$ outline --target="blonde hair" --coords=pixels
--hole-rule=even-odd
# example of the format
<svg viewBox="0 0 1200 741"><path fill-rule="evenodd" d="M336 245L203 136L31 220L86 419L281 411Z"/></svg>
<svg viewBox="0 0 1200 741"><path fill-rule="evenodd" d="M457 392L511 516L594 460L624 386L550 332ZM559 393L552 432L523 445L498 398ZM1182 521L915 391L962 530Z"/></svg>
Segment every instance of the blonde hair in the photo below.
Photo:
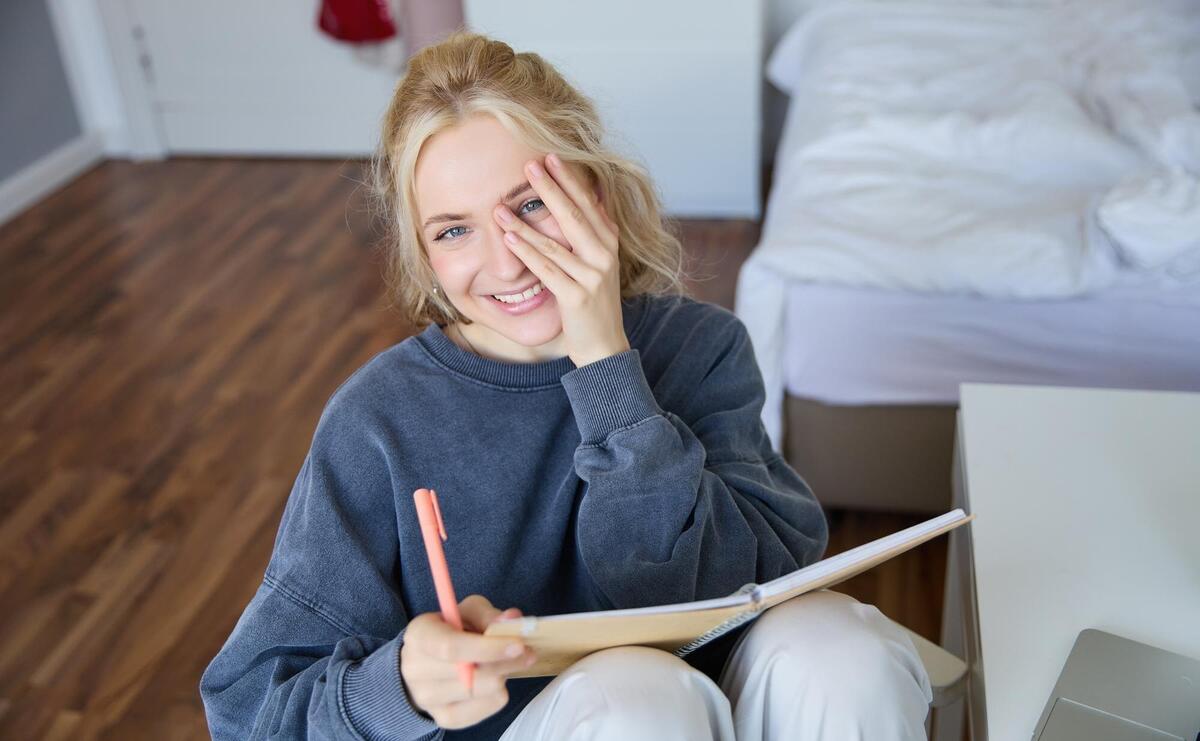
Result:
<svg viewBox="0 0 1200 741"><path fill-rule="evenodd" d="M564 162L579 165L601 189L610 213L619 228L620 281L622 298L643 294L683 294L683 253L676 224L662 215L659 197L644 167L609 150L601 143L602 128L593 103L575 89L543 58L531 52L515 53L508 44L460 29L438 44L423 49L409 60L407 72L398 84L383 119L380 143L370 163L372 194L377 209L382 215L386 230L382 245L385 261L384 278L393 303L415 326L469 320L458 313L442 292L432 292L435 278L422 242L415 196L415 165L422 146L433 135L481 112L494 116L512 135L537 152L556 153Z"/></svg>

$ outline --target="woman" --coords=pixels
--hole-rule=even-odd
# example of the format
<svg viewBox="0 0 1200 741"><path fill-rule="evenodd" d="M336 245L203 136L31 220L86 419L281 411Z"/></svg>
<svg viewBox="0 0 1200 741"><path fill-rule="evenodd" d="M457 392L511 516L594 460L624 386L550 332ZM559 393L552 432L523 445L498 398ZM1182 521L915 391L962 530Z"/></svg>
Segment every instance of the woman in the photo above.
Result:
<svg viewBox="0 0 1200 741"><path fill-rule="evenodd" d="M264 581L200 683L210 728L215 739L616 738L908 738L921 736L931 688L909 639L873 608L827 591L796 598L684 659L651 648L627 647L596 652L556 678L505 679L536 659L518 640L479 635L496 618L646 606L718 597L818 560L828 539L824 515L803 480L772 450L760 420L764 388L745 329L731 312L680 295L681 245L662 226L655 190L641 169L604 148L594 107L539 57L477 35L460 33L415 55L391 102L375 164L377 194L390 215L389 284L400 308L425 330L374 357L340 386L328 402L288 501ZM436 488L448 536L447 553L467 630L456 631L441 620L411 495L420 487ZM479 664L470 693L457 681L459 660Z"/></svg>

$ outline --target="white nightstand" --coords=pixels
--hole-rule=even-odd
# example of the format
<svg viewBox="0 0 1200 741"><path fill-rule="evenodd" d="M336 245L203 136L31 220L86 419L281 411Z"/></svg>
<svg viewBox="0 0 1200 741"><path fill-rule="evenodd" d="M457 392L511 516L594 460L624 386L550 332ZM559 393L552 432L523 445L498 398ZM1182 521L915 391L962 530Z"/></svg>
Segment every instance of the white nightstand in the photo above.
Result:
<svg viewBox="0 0 1200 741"><path fill-rule="evenodd" d="M534 51L550 61L582 92L595 101L602 119L613 134L613 147L646 165L660 189L668 212L675 217L759 218L763 69L763 14L760 0L746 0L735 3L701 0L666 2L619 0L590 4L570 3L559 0L464 0L467 27L509 43L517 52Z"/></svg>
<svg viewBox="0 0 1200 741"><path fill-rule="evenodd" d="M1200 659L1200 430L1200 394L964 384L961 391L954 505L977 515L974 523L951 533L942 645L969 663L969 698L972 739L1029 739L1079 631L1096 628L1191 657ZM958 739L953 727L962 720L948 709L938 716L938 738Z"/></svg>

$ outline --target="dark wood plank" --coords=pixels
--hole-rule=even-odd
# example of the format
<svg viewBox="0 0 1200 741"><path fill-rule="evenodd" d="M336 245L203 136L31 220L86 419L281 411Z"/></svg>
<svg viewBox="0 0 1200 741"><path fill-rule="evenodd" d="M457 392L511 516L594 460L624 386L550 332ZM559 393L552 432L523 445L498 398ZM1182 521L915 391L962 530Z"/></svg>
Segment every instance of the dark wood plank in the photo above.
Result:
<svg viewBox="0 0 1200 741"><path fill-rule="evenodd" d="M156 163L104 162L0 229L0 605L0 739L203 739L208 737L197 688L201 672L222 644L261 580L288 493L326 399L355 368L415 330L387 309L359 162L174 159ZM931 638L937 635L945 544L934 542L861 576L841 588ZM738 268L758 241L759 223L744 221L681 221L692 295L732 308ZM831 554L913 523L911 517L833 511Z"/></svg>

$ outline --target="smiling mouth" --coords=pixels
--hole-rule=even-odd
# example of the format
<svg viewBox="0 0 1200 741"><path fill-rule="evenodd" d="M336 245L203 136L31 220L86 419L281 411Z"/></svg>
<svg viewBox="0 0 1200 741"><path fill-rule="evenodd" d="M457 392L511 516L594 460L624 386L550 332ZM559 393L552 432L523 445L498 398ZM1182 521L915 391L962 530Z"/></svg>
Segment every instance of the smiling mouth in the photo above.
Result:
<svg viewBox="0 0 1200 741"><path fill-rule="evenodd" d="M528 300L542 292L546 287L539 281L523 291L507 294L491 294L491 297L503 303L516 304Z"/></svg>

